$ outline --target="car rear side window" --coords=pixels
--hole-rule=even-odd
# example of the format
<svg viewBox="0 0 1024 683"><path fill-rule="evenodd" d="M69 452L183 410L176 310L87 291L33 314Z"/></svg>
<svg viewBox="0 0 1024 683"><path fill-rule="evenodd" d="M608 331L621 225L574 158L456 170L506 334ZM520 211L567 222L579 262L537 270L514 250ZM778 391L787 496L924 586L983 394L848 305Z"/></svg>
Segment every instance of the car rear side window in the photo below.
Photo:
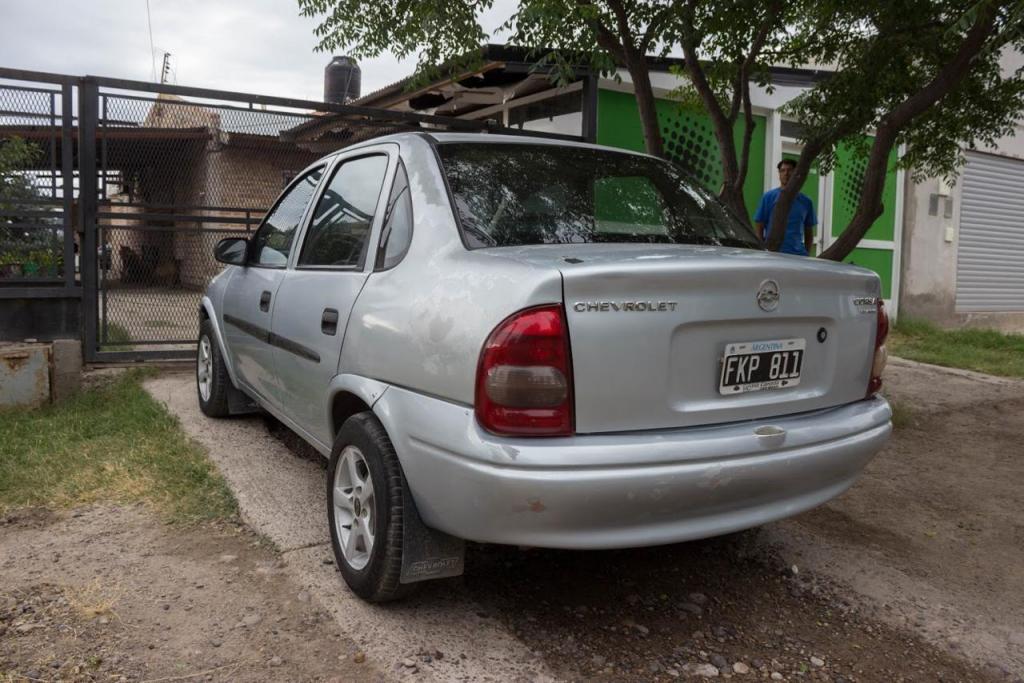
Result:
<svg viewBox="0 0 1024 683"><path fill-rule="evenodd" d="M469 248L547 244L640 242L720 245L760 249L764 248L751 229L729 213L716 197L670 162L635 154L580 146L530 143L446 142L436 146L453 196L463 235Z"/></svg>
<svg viewBox="0 0 1024 683"><path fill-rule="evenodd" d="M407 174L404 165L400 161L389 198L387 212L381 234L380 245L378 249L376 265L376 270L388 270L401 261L410 246L413 228L412 205Z"/></svg>
<svg viewBox="0 0 1024 683"><path fill-rule="evenodd" d="M323 167L319 167L304 175L289 188L267 216L253 238L252 257L254 265L270 267L284 267L287 262L297 229L304 213L322 176Z"/></svg>
<svg viewBox="0 0 1024 683"><path fill-rule="evenodd" d="M345 161L336 170L318 203L304 241L298 263L299 267L327 267L350 268L359 267L364 261L368 240L388 163L388 156L379 154Z"/></svg>

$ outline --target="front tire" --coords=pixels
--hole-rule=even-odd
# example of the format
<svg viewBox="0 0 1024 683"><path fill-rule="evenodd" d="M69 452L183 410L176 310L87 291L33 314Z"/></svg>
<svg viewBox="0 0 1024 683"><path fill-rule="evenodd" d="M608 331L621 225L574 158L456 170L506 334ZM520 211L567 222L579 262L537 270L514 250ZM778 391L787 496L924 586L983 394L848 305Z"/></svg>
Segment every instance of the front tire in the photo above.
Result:
<svg viewBox="0 0 1024 683"><path fill-rule="evenodd" d="M213 331L212 322L208 319L202 319L200 326L200 331L197 349L196 377L197 393L200 409L205 415L216 418L229 416L228 393L231 381Z"/></svg>
<svg viewBox="0 0 1024 683"><path fill-rule="evenodd" d="M406 596L414 585L400 583L403 552L403 505L404 477L394 448L382 424L371 412L363 412L348 418L336 437L329 463L327 481L327 509L332 547L337 565L350 589L363 599L372 602L384 602Z"/></svg>

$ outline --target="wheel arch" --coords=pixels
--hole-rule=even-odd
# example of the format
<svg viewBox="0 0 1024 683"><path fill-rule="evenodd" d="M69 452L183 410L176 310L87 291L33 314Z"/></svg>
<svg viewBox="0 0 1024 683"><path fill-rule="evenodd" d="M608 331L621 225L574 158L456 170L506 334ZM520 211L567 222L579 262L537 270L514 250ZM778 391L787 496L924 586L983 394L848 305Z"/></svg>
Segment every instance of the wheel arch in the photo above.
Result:
<svg viewBox="0 0 1024 683"><path fill-rule="evenodd" d="M332 437L337 434L346 420L353 415L362 412L372 410L374 405L386 391L388 385L378 381L356 375L342 374L335 377L329 385L327 408L327 420Z"/></svg>
<svg viewBox="0 0 1024 683"><path fill-rule="evenodd" d="M211 324L216 342L224 360L227 371L233 385L237 388L238 382L235 373L232 357L228 351L224 338L219 318L216 314L212 301L208 296L204 295L199 308L199 321L209 320Z"/></svg>

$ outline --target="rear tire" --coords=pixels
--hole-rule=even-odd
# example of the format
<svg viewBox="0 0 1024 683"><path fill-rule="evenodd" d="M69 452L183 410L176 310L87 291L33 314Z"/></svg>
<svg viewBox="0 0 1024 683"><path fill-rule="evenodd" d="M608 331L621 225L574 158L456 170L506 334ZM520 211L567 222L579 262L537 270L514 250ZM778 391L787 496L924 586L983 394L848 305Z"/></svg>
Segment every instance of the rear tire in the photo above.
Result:
<svg viewBox="0 0 1024 683"><path fill-rule="evenodd" d="M400 584L403 555L404 477L396 452L382 424L371 412L363 412L348 418L339 432L332 449L327 475L327 511L332 547L337 565L350 589L362 599L372 602L384 602L401 598L413 591L415 584Z"/></svg>
<svg viewBox="0 0 1024 683"><path fill-rule="evenodd" d="M231 386L231 382L213 330L212 321L204 318L201 322L197 353L196 376L197 395L200 408L205 415L216 418L229 416L228 392Z"/></svg>

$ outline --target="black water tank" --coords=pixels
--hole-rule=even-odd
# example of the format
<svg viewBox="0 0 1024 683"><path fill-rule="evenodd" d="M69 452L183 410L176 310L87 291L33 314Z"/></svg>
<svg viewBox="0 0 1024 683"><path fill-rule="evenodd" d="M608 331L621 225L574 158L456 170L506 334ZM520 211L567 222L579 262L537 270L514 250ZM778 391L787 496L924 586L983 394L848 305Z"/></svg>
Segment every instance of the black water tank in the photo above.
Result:
<svg viewBox="0 0 1024 683"><path fill-rule="evenodd" d="M346 56L335 56L325 68L324 81L324 98L326 102L337 103L344 103L356 99L360 96L361 78L361 70L354 58Z"/></svg>

